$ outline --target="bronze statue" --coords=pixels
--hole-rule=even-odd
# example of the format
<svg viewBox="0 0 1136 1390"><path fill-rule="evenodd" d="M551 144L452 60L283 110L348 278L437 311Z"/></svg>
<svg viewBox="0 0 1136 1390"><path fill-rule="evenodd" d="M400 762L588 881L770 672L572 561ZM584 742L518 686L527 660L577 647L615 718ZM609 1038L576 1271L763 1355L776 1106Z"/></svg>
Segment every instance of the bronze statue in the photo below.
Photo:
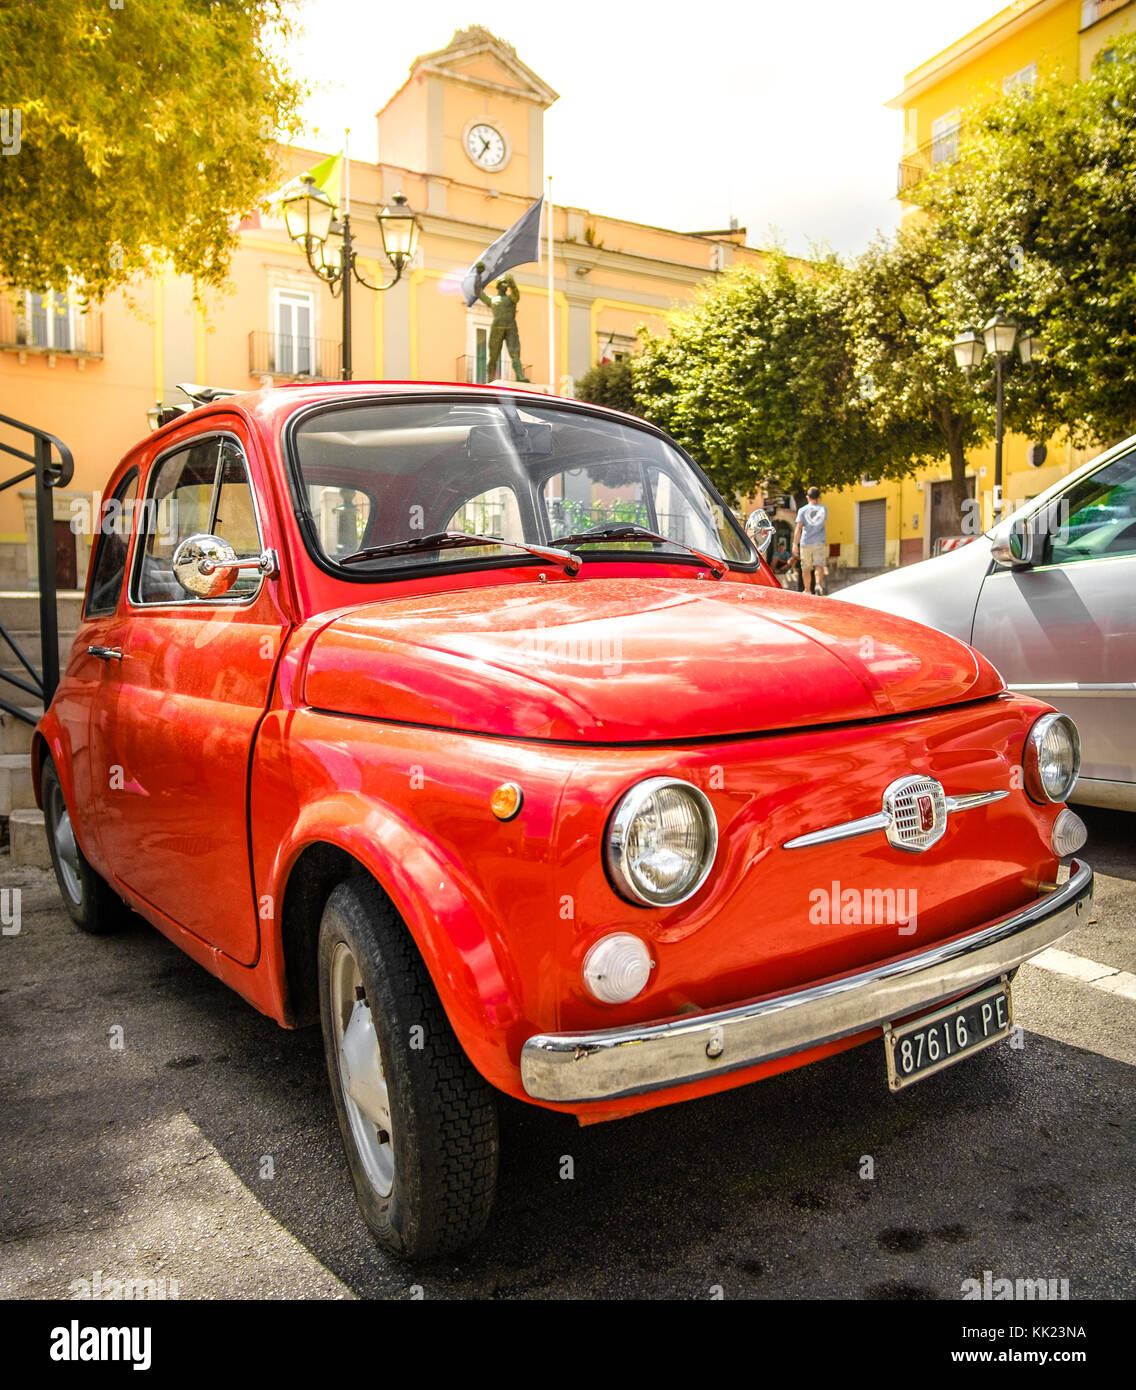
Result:
<svg viewBox="0 0 1136 1390"><path fill-rule="evenodd" d="M511 275L504 275L496 281L497 296L491 299L481 290L477 297L491 309L493 315L489 337L487 375L490 380L498 378L502 343L507 347L517 382L528 382L521 363L519 336L516 321L516 311L519 300L519 288ZM476 268L483 269L483 264L479 262Z"/></svg>

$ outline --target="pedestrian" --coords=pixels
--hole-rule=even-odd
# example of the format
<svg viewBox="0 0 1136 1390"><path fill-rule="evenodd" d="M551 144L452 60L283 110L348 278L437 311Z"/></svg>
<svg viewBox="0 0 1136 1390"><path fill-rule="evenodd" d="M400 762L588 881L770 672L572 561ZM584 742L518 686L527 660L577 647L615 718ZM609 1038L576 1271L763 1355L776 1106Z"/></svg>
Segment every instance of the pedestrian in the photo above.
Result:
<svg viewBox="0 0 1136 1390"><path fill-rule="evenodd" d="M769 564L773 573L783 587L789 587L792 582L791 570L792 562L786 538L782 534L778 534L774 548L769 557Z"/></svg>
<svg viewBox="0 0 1136 1390"><path fill-rule="evenodd" d="M826 593L826 573L827 545L826 536L827 508L819 501L820 489L812 485L807 492L807 502L797 513L792 556L800 558L803 587L806 591L822 595Z"/></svg>

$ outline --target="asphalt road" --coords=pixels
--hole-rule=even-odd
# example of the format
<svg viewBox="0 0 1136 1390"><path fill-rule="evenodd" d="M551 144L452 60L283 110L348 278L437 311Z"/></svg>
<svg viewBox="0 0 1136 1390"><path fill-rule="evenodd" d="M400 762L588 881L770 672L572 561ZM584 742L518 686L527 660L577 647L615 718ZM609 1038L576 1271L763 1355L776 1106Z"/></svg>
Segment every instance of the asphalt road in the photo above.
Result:
<svg viewBox="0 0 1136 1390"><path fill-rule="evenodd" d="M508 1101L502 1110L503 1172L490 1231L467 1255L413 1268L376 1251L357 1218L324 1072L318 1030L289 1034L256 1013L141 921L114 938L88 939L70 927L49 874L6 868L0 887L21 889L20 933L0 936L0 1297L68 1297L94 1278L161 1278L181 1298L712 1298L958 1299L966 1278L1068 1278L1072 1299L1122 1299L1136 1295L1132 1212L1136 1149L1133 1121L1136 998L1050 970L1024 966L1015 985L1015 1014L1027 1031L1021 1050L999 1045L892 1098L878 1043L742 1090L594 1128ZM1086 856L1098 871L1095 914L1061 948L1114 971L1136 972L1136 816L1086 811L1092 834ZM563 1156L573 1157L574 1177L561 1178ZM5 922L13 900L0 895Z"/></svg>

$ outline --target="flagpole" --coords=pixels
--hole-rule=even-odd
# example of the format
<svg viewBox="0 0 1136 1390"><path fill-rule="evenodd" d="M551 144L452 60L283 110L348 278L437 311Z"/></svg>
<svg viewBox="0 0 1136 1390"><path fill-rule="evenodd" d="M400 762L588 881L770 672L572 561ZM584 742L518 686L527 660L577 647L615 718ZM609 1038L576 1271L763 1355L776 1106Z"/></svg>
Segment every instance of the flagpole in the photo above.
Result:
<svg viewBox="0 0 1136 1390"><path fill-rule="evenodd" d="M547 231L547 241L548 317L548 341L549 383L553 394L558 394L556 370L555 337L554 264L554 236L553 221L554 209L552 199L552 177L548 176L548 193L546 201Z"/></svg>
<svg viewBox="0 0 1136 1390"><path fill-rule="evenodd" d="M353 248L350 224L350 178L349 127L345 132L344 163L344 185L342 219L341 277L340 286L342 301L342 329L341 376L343 381L351 381L353 377L351 298L353 263Z"/></svg>

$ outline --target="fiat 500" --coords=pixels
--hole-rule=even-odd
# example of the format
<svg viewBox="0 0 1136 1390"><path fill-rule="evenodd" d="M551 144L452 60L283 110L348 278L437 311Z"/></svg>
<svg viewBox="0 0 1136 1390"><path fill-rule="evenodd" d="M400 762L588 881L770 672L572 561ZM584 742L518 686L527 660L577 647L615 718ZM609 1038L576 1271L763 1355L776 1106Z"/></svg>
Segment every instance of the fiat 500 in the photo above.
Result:
<svg viewBox="0 0 1136 1390"><path fill-rule="evenodd" d="M292 387L218 399L158 429L129 453L107 484L76 644L34 741L34 767L60 890L77 927L103 933L128 906L282 1026L320 1025L346 1155L365 1222L385 1248L419 1258L470 1242L489 1218L498 1161L499 1092L594 1123L746 1084L875 1039L883 1083L899 1090L1006 1036L1012 1025L1011 980L1020 963L1064 936L1091 900L1082 824L1063 802L1079 771L1076 727L1039 700L1008 692L993 666L962 642L904 619L781 589L760 554L770 531L761 512L741 526L691 458L659 431L629 416L520 390L364 383Z"/></svg>

